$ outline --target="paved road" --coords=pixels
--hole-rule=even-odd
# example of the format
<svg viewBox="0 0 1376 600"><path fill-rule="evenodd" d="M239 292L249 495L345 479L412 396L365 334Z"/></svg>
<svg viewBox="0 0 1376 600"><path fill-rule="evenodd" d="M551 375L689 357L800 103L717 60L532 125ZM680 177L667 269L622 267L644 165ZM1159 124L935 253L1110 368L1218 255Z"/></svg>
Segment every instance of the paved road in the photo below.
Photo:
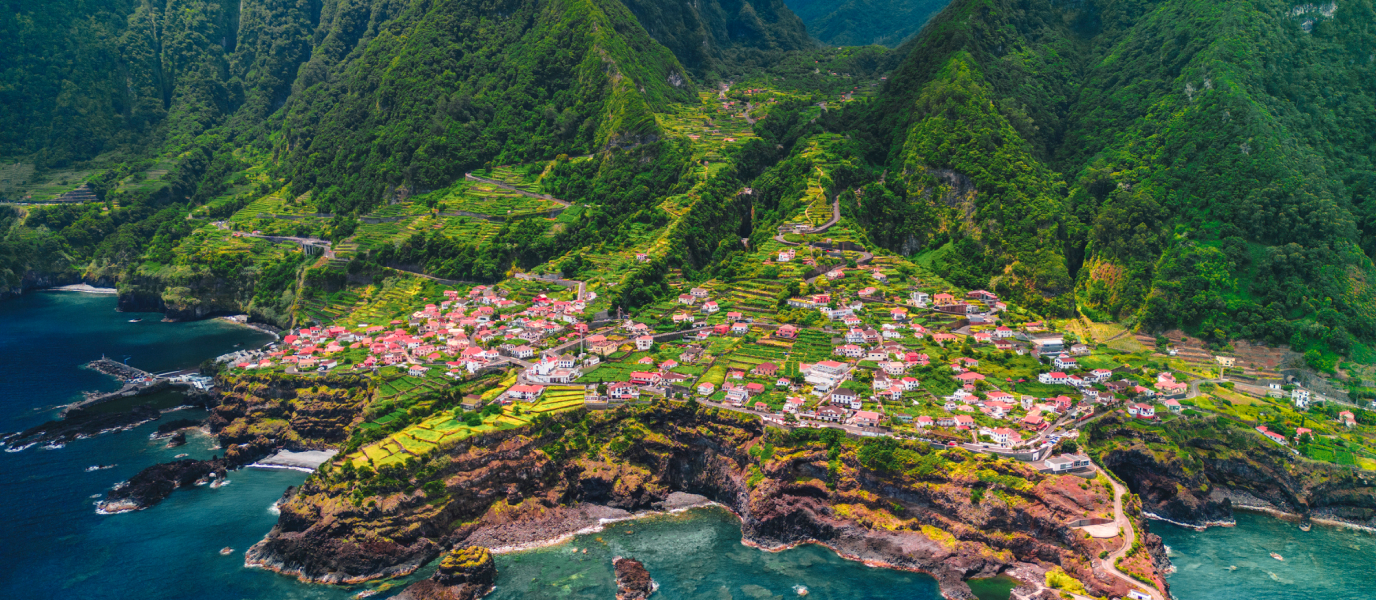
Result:
<svg viewBox="0 0 1376 600"><path fill-rule="evenodd" d="M1156 600L1167 600L1166 596L1154 587L1145 585L1122 572L1115 565L1116 561L1125 556L1132 547L1137 535L1133 524L1123 511L1122 498L1127 492L1125 487L1096 464L1094 468L1106 477L1114 490L1114 500L1115 522L1125 534L1123 546L1101 561L1100 565L1104 570L1126 582L1129 586L1148 592Z"/></svg>

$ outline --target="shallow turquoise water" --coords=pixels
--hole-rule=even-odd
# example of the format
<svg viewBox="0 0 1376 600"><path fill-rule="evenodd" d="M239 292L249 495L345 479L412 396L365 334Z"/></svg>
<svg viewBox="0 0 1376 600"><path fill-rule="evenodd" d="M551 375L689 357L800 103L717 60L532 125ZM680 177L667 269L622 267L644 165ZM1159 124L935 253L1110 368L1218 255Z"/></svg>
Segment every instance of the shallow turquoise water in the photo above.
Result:
<svg viewBox="0 0 1376 600"><path fill-rule="evenodd" d="M890 599L935 600L940 598L936 581L926 575L868 567L838 558L832 551L812 544L771 554L742 545L739 520L722 508L704 508L678 514L610 524L602 532L578 536L562 545L497 557L499 581L491 600L544 599L610 599L616 595L612 559L618 555L640 559L660 586L655 598L673 599L776 598L798 598L805 588L808 599Z"/></svg>
<svg viewBox="0 0 1376 600"><path fill-rule="evenodd" d="M1191 600L1291 600L1309 598L1329 600L1365 600L1372 597L1371 585L1376 584L1376 536L1361 530L1316 525L1308 532L1301 531L1296 524L1259 514L1236 513L1237 527L1210 528L1203 532L1154 522L1150 529L1162 537L1171 550L1172 560L1178 571L1167 579L1175 598ZM1281 562L1268 555L1274 551L1285 559Z"/></svg>

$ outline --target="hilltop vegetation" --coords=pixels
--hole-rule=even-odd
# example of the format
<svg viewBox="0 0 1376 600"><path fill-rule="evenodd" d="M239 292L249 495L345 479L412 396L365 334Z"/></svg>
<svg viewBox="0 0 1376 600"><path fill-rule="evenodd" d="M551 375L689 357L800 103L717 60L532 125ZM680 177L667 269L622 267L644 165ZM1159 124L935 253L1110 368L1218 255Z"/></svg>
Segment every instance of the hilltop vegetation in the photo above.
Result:
<svg viewBox="0 0 1376 600"><path fill-rule="evenodd" d="M1376 199L1372 195L1373 67L1370 3L1297 7L1274 0L1251 0L1227 9L1194 0L1096 0L1072 5L1039 0L959 0L898 48L815 48L801 24L884 13L889 27L914 27L921 19L891 16L902 7L798 5L802 20L780 2L647 3L610 0L505 0L495 3L344 1L310 3L61 1L5 23L6 78L0 182L7 197L50 198L81 182L103 203L24 210L8 219L2 255L9 287L59 274L124 282L155 306L170 287L193 289L253 272L275 252L243 253L230 231L329 238L341 252L313 281L368 280L382 268L405 267L445 278L495 282L518 270L614 273L620 287L605 299L634 308L662 298L664 273L677 268L690 280L740 271L738 257L768 240L779 225L826 222L830 203L838 203L850 238L893 251L962 288L987 288L1040 314L1116 322L1150 331L1180 328L1218 345L1237 338L1264 340L1312 353L1311 365L1333 371L1340 355L1363 355L1376 334L1370 253L1376 251ZM513 164L525 170L521 184L571 204L562 214L551 205L498 198L494 189L472 192L460 182L468 171L493 173ZM858 25L812 32L829 43L897 43L894 35ZM632 248L650 248L657 261L629 264L622 259ZM200 219L227 219L231 226L211 232Z"/></svg>
<svg viewBox="0 0 1376 600"><path fill-rule="evenodd" d="M1357 338L1370 339L1376 329L1371 313L1370 211L1372 86L1370 3L1308 8L1264 0L1228 7L1185 0L1153 2L1105 1L1066 5L1044 2L954 2L899 52L907 55L869 111L837 126L867 131L867 157L890 170L883 190L867 188L858 209L883 244L911 253L954 246L957 256L983 255L973 260L949 261L938 255L931 264L962 284L986 283L1011 297L1051 296L1046 307L1068 315L1073 308L1099 320L1118 319L1153 331L1181 327L1215 341L1245 337L1342 352ZM1341 98L1322 90L1342 88Z"/></svg>

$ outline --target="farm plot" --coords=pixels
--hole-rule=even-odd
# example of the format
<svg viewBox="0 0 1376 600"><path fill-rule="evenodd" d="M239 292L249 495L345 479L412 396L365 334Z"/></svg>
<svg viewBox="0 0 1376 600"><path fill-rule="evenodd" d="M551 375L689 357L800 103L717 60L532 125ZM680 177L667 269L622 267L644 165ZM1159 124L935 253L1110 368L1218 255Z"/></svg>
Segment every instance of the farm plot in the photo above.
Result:
<svg viewBox="0 0 1376 600"><path fill-rule="evenodd" d="M830 338L823 332L807 329L801 331L792 349L790 357L801 362L814 362L827 359L832 356L833 350Z"/></svg>

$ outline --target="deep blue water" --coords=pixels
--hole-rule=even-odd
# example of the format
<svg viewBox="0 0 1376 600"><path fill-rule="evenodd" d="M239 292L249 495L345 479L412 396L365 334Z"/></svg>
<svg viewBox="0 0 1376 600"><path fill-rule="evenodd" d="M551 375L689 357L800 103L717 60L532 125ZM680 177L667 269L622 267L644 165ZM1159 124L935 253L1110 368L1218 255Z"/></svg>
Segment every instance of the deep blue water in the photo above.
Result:
<svg viewBox="0 0 1376 600"><path fill-rule="evenodd" d="M150 510L109 516L95 514L92 497L145 468L184 452L200 459L214 454L211 438L193 434L188 444L174 450L148 438L156 423L132 431L73 442L63 449L0 453L0 503L7 511L0 528L0 599L346 599L366 588L386 588L376 599L395 594L407 581L344 588L304 584L287 577L243 567L242 552L268 532L277 518L269 509L288 486L301 483L306 474L292 471L243 470L231 474L228 487L181 490ZM803 585L812 599L939 599L935 581L923 575L877 569L842 560L825 548L810 546L769 554L741 545L739 523L725 510L706 509L616 524L599 533L581 536L559 546L497 557L499 580L492 599L610 599L615 591L611 558L620 555L643 560L660 586L656 599L792 598ZM0 431L20 430L53 417L53 407L77 399L81 390L117 388L112 379L77 367L105 353L154 372L190 367L239 345L261 344L268 336L223 322L160 323L160 315L116 313L114 297L51 292L0 303ZM1317 526L1307 534L1285 522L1263 516L1238 515L1239 527L1198 532L1163 525L1153 526L1173 548L1179 572L1169 579L1180 600L1365 598L1376 573L1376 538L1366 533ZM87 465L117 463L114 469L85 473ZM1287 557L1283 563L1267 556L1273 550ZM167 418L201 416L186 410ZM236 551L227 557L218 553L226 545Z"/></svg>

